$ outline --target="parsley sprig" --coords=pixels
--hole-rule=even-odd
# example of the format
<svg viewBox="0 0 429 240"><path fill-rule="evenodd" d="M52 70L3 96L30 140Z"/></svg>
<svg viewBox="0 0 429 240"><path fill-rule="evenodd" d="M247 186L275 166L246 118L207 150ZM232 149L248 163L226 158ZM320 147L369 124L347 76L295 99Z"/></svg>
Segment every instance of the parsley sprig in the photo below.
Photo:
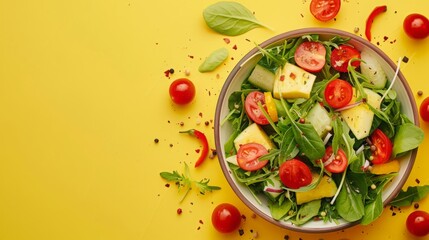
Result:
<svg viewBox="0 0 429 240"><path fill-rule="evenodd" d="M221 188L217 186L213 186L209 185L208 184L210 180L205 178L199 181L193 180L191 179L188 165L185 162L185 166L184 173L179 173L178 171L168 172L161 172L160 175L162 178L170 182L173 182L178 186L179 192L181 189L185 189L185 193L183 197L180 201L180 202L184 202L183 201L191 190L194 185L196 186L200 193L204 195L207 191L211 192L214 190L220 190Z"/></svg>

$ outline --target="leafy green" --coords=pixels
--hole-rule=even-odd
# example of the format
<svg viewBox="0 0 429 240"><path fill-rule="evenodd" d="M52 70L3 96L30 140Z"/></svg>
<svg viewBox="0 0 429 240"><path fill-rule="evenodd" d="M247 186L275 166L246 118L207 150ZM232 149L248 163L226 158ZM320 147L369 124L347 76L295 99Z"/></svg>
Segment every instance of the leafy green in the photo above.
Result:
<svg viewBox="0 0 429 240"><path fill-rule="evenodd" d="M276 220L280 220L284 218L288 213L292 207L293 205L292 201L291 201L288 199L284 200L286 201L278 202L271 202L269 205L270 212L272 217Z"/></svg>
<svg viewBox="0 0 429 240"><path fill-rule="evenodd" d="M256 19L253 13L241 4L236 2L221 1L207 7L203 12L203 16L206 23L210 28L217 32L221 34L232 36L240 35L258 27L268 27Z"/></svg>
<svg viewBox="0 0 429 240"><path fill-rule="evenodd" d="M229 54L227 49L223 47L212 52L204 61L199 67L198 70L202 73L206 72L210 72L214 70L219 66L227 59L228 55Z"/></svg>
<svg viewBox="0 0 429 240"><path fill-rule="evenodd" d="M422 142L424 137L424 133L422 129L411 123L406 123L399 126L393 142L393 150L392 154L394 158L395 157L410 150L417 148L421 143Z"/></svg>
<svg viewBox="0 0 429 240"><path fill-rule="evenodd" d="M185 189L185 193L180 202L182 202L188 194L194 184L196 186L201 194L205 194L208 190L210 192L216 190L220 190L221 188L217 186L213 186L209 185L208 184L210 180L208 179L203 179L199 181L195 181L190 178L190 174L188 165L185 162L185 166L184 173L181 174L177 171L169 172L161 172L160 175L162 178L169 182L176 182L174 183L178 186L179 192L181 189Z"/></svg>
<svg viewBox="0 0 429 240"><path fill-rule="evenodd" d="M410 206L413 202L417 202L421 200L426 197L429 193L429 185L425 185L423 186L409 186L406 191L401 190L399 194L389 203L389 205L397 207Z"/></svg>
<svg viewBox="0 0 429 240"><path fill-rule="evenodd" d="M319 200L314 200L310 202L303 204L300 208L297 213L296 218L293 222L297 225L301 225L307 222L314 217L318 215L320 207L321 207L321 199L317 199Z"/></svg>
<svg viewBox="0 0 429 240"><path fill-rule="evenodd" d="M361 219L364 215L364 206L362 196L361 194L352 189L350 184L346 179L345 183L341 189L337 199L335 203L336 209L338 210L338 214L346 221L353 222Z"/></svg>

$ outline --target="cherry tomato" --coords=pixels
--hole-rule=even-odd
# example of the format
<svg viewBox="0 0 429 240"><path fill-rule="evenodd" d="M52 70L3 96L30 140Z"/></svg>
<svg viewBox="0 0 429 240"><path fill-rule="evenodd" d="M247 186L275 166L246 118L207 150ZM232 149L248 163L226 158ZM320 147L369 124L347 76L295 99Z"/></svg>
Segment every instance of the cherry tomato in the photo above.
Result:
<svg viewBox="0 0 429 240"><path fill-rule="evenodd" d="M424 16L420 14L415 13L409 15L404 19L403 26L404 30L409 37L417 39L421 39L425 38L429 36L429 20Z"/></svg>
<svg viewBox="0 0 429 240"><path fill-rule="evenodd" d="M328 21L334 18L338 13L340 9L341 4L341 0L312 0L310 4L310 11L313 16L317 19L321 21Z"/></svg>
<svg viewBox="0 0 429 240"><path fill-rule="evenodd" d="M243 170L250 171L254 171L260 169L265 166L268 162L268 160L264 160L260 161L259 158L260 157L268 153L268 150L262 145L258 143L248 143L240 146L237 153L237 160L238 164Z"/></svg>
<svg viewBox="0 0 429 240"><path fill-rule="evenodd" d="M248 94L245 100L245 110L250 119L256 123L261 125L265 125L270 124L268 120L264 115L258 105L259 101L264 108L265 106L265 97L263 93L258 91L253 91Z"/></svg>
<svg viewBox="0 0 429 240"><path fill-rule="evenodd" d="M194 98L195 96L195 87L194 85L189 79L185 78L179 78L172 82L169 89L169 93L172 100L174 102L177 104L182 105L190 103Z"/></svg>
<svg viewBox="0 0 429 240"><path fill-rule="evenodd" d="M312 181L312 175L310 170L308 166L303 162L297 159L294 159L286 161L280 166L279 173L280 179L285 186L292 189L297 189L301 187L309 185Z"/></svg>
<svg viewBox="0 0 429 240"><path fill-rule="evenodd" d="M335 79L335 80L330 81L327 85L324 91L324 96L326 101L329 105L330 106L334 108L340 108L345 106L351 101L353 94L353 89L351 84L344 80L339 79Z"/></svg>
<svg viewBox="0 0 429 240"><path fill-rule="evenodd" d="M348 160L345 153L342 149L338 149L337 154L333 156L333 150L332 146L330 146L326 149L324 157L322 159L323 163L325 163L325 169L330 172L333 173L339 173L344 172L348 165ZM327 163L328 160L331 163Z"/></svg>
<svg viewBox="0 0 429 240"><path fill-rule="evenodd" d="M420 115L421 117L424 121L429 122L429 97L428 97L424 99L420 106Z"/></svg>
<svg viewBox="0 0 429 240"><path fill-rule="evenodd" d="M353 58L360 58L360 52L356 49L355 48L348 45L340 45L339 47L332 50L331 57L330 62L331 60L331 66L336 70L340 72L348 72L347 68L348 68L349 61ZM355 67L359 67L360 63L360 61L353 61L351 65Z"/></svg>
<svg viewBox="0 0 429 240"><path fill-rule="evenodd" d="M414 235L420 237L429 234L429 213L422 211L418 210L411 213L407 218L406 222L406 226L409 232Z"/></svg>
<svg viewBox="0 0 429 240"><path fill-rule="evenodd" d="M371 134L370 139L372 143L375 147L375 151L372 151L372 158L373 156L372 163L375 164L379 164L386 163L390 159L392 151L392 143L390 139L379 129L377 129Z"/></svg>
<svg viewBox="0 0 429 240"><path fill-rule="evenodd" d="M326 61L325 57L326 53L326 50L322 43L316 42L302 42L297 48L294 54L294 59L297 65L306 70L310 72L319 72L324 66Z"/></svg>
<svg viewBox="0 0 429 240"><path fill-rule="evenodd" d="M215 229L222 233L227 233L231 232L235 230L240 226L241 220L241 215L238 209L233 205L229 203L224 203L220 204L213 210L212 215L212 223Z"/></svg>

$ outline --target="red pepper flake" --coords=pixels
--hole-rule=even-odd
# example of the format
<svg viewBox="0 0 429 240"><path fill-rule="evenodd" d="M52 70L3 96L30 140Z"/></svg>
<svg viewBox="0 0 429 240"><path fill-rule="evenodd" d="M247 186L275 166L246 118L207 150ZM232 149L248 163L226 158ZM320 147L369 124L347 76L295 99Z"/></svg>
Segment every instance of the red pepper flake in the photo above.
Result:
<svg viewBox="0 0 429 240"><path fill-rule="evenodd" d="M198 153L200 152L200 149L196 149L195 152Z"/></svg>
<svg viewBox="0 0 429 240"><path fill-rule="evenodd" d="M280 81L284 81L285 80L285 76L283 75L280 76Z"/></svg>
<svg viewBox="0 0 429 240"><path fill-rule="evenodd" d="M388 39L387 35L386 37L385 35L383 38L384 41L387 41Z"/></svg>
<svg viewBox="0 0 429 240"><path fill-rule="evenodd" d="M418 179L415 180L417 184L420 184L420 180Z"/></svg>
<svg viewBox="0 0 429 240"><path fill-rule="evenodd" d="M182 214L182 209L180 208L177 209L177 214L180 215Z"/></svg>
<svg viewBox="0 0 429 240"><path fill-rule="evenodd" d="M223 38L224 42L227 44L231 43L230 42L230 39L228 38Z"/></svg>
<svg viewBox="0 0 429 240"><path fill-rule="evenodd" d="M203 146L200 156L196 162L195 165L195 167L197 167L202 164L208 155L209 148L208 141L204 133L201 132L195 129L189 129L191 130L184 131L180 131L180 133L187 133L191 135L196 137L200 141Z"/></svg>
<svg viewBox="0 0 429 240"><path fill-rule="evenodd" d="M371 28L375 18L382 13L386 12L387 10L387 6L385 5L381 5L383 6L378 6L374 8L367 19L366 24L365 35L369 42L370 40L371 42Z"/></svg>
<svg viewBox="0 0 429 240"><path fill-rule="evenodd" d="M237 45L234 45L232 48L233 50L237 50Z"/></svg>

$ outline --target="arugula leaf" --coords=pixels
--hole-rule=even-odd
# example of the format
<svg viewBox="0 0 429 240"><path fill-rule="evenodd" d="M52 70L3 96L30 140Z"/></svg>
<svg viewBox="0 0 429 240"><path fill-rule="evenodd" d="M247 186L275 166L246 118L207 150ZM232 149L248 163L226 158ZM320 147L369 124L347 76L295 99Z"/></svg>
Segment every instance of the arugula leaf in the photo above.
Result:
<svg viewBox="0 0 429 240"><path fill-rule="evenodd" d="M199 67L198 70L202 73L206 72L210 72L214 70L224 62L227 58L229 54L227 49L223 47L212 52L204 61Z"/></svg>
<svg viewBox="0 0 429 240"><path fill-rule="evenodd" d="M298 143L298 147L305 156L310 159L313 163L317 160L323 157L325 152L325 146L322 139L319 136L313 125L303 123L295 122L291 125L293 126L292 130L296 141Z"/></svg>
<svg viewBox="0 0 429 240"><path fill-rule="evenodd" d="M210 28L219 33L231 36L235 36L240 35L258 27L262 27L269 28L266 25L258 21L252 12L245 7L239 3L235 2L218 2L204 9L203 14L204 19L206 23Z"/></svg>
<svg viewBox="0 0 429 240"><path fill-rule="evenodd" d="M178 186L179 192L183 187L186 191L180 202L184 200L192 188L192 185L195 184L199 190L200 194L204 194L208 191L210 192L214 190L218 190L222 188L216 186L212 186L208 185L208 184L210 180L208 179L203 179L199 181L195 181L190 178L190 174L188 165L185 162L185 166L184 173L180 174L178 171L168 172L161 172L160 174L161 178L162 178L169 182L176 182L174 183Z"/></svg>
<svg viewBox="0 0 429 240"><path fill-rule="evenodd" d="M401 190L399 194L389 203L389 205L397 207L410 206L413 202L417 202L421 200L426 197L429 193L429 185L425 185L423 186L409 186L406 191Z"/></svg>

